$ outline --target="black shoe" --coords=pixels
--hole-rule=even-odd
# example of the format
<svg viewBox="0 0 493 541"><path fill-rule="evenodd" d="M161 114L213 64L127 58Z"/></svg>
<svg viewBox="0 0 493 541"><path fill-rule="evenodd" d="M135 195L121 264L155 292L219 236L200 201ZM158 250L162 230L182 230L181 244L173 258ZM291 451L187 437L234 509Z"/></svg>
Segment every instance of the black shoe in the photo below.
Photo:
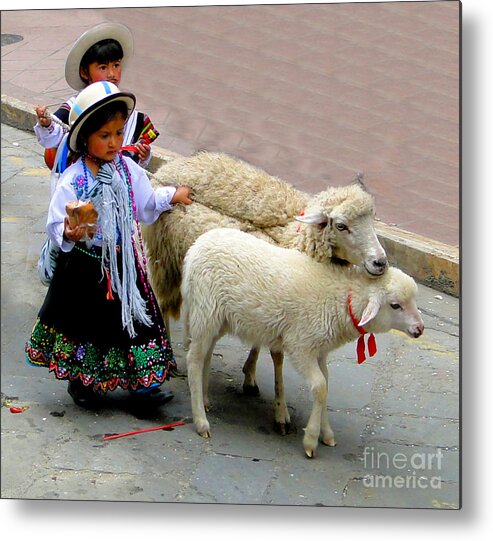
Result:
<svg viewBox="0 0 493 541"><path fill-rule="evenodd" d="M160 388L156 387L145 393L134 392L132 393L130 410L137 418L145 418L155 414L158 408L172 400L174 396L173 392L169 390L164 390Z"/></svg>
<svg viewBox="0 0 493 541"><path fill-rule="evenodd" d="M76 405L84 409L93 410L101 408L102 404L102 397L93 391L92 388L85 386L78 380L69 381L68 388L68 392Z"/></svg>

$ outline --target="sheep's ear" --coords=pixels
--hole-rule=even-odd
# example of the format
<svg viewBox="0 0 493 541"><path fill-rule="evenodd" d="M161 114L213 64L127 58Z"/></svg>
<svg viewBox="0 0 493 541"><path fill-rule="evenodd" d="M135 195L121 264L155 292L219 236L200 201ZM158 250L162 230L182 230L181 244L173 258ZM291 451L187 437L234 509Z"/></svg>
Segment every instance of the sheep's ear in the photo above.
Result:
<svg viewBox="0 0 493 541"><path fill-rule="evenodd" d="M319 227L323 227L327 226L328 222L328 218L322 211L316 211L309 214L296 216L295 219L300 222L312 225L318 225Z"/></svg>
<svg viewBox="0 0 493 541"><path fill-rule="evenodd" d="M364 182L364 177L363 173L359 172L360 173L357 173L353 181L356 184L362 189L366 192L368 192L368 188L366 186Z"/></svg>
<svg viewBox="0 0 493 541"><path fill-rule="evenodd" d="M376 297L371 297L369 300L367 305L363 312L359 325L363 327L365 325L375 318L379 310L381 305L379 301Z"/></svg>

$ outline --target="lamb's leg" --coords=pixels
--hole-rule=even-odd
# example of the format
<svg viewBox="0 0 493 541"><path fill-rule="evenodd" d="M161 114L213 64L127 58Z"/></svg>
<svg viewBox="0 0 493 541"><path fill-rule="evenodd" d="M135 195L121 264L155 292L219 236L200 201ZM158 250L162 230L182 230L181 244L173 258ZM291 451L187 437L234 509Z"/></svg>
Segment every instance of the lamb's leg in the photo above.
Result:
<svg viewBox="0 0 493 541"><path fill-rule="evenodd" d="M188 327L184 327L183 336L183 347L185 351L188 351L190 344L191 341L190 334Z"/></svg>
<svg viewBox="0 0 493 541"><path fill-rule="evenodd" d="M275 424L276 429L281 435L285 435L289 431L290 417L285 399L283 379L283 362L284 356L283 352L276 352L270 351L274 365L275 387L274 412Z"/></svg>
<svg viewBox="0 0 493 541"><path fill-rule="evenodd" d="M185 308L183 312L183 346L185 351L188 351L191 341L189 324L188 315ZM169 320L169 316L168 319L166 320Z"/></svg>
<svg viewBox="0 0 493 541"><path fill-rule="evenodd" d="M324 444L332 447L336 445L333 431L330 425L327 406L327 402L322 410L321 419L321 440ZM321 371L326 381L327 387L327 398L328 396L328 388L329 380L328 376L327 359L327 355L320 355L318 359L318 363Z"/></svg>
<svg viewBox="0 0 493 541"><path fill-rule="evenodd" d="M210 367L214 346L217 342L219 338L214 339L212 345L207 352L204 359L203 378L203 402L206 413L209 411L210 407L208 394Z"/></svg>
<svg viewBox="0 0 493 541"><path fill-rule="evenodd" d="M327 396L327 381L319 366L317 359L313 357L306 356L302 361L297 363L297 368L304 376L312 391L313 399L313 404L308 423L305 429L305 434L303 439L303 443L306 454L310 458L314 457L320 435L322 412L326 408Z"/></svg>
<svg viewBox="0 0 493 541"><path fill-rule="evenodd" d="M215 342L195 340L191 341L189 350L187 356L187 366L188 380L191 396L191 404L194 423L197 431L203 438L210 438L210 427L206 415L204 400L204 368L210 366L210 360Z"/></svg>
<svg viewBox="0 0 493 541"><path fill-rule="evenodd" d="M256 366L259 354L259 349L254 347L250 351L248 358L245 362L242 370L245 375L243 386L244 393L250 396L256 396L260 395L258 386L255 380Z"/></svg>

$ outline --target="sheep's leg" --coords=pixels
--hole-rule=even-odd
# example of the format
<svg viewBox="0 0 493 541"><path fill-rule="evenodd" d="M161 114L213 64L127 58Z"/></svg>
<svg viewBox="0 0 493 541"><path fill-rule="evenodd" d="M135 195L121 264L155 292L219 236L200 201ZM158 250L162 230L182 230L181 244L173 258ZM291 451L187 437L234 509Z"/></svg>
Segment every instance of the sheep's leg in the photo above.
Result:
<svg viewBox="0 0 493 541"><path fill-rule="evenodd" d="M171 337L170 320L169 313L167 313L163 316L163 320L165 327L168 340L171 344ZM170 368L168 372L171 378L172 377L176 377L180 376L180 371L176 368ZM188 349L188 345L186 344L184 349Z"/></svg>
<svg viewBox="0 0 493 541"><path fill-rule="evenodd" d="M290 417L285 399L283 379L283 362L284 356L283 352L276 352L270 351L274 365L275 385L274 414L275 422L275 428L281 435L285 435L289 431Z"/></svg>
<svg viewBox="0 0 493 541"><path fill-rule="evenodd" d="M206 415L204 400L204 369L210 365L210 360L215 342L195 340L192 340L190 346L187 356L187 366L188 380L191 396L191 404L194 423L197 431L203 438L210 438L210 427Z"/></svg>
<svg viewBox="0 0 493 541"><path fill-rule="evenodd" d="M256 396L260 395L258 386L255 380L256 366L259 354L259 349L254 347L250 351L248 358L245 362L242 370L245 375L243 386L244 393L250 396Z"/></svg>
<svg viewBox="0 0 493 541"><path fill-rule="evenodd" d="M327 381L318 364L316 358L312 358L306 357L303 361L297 364L297 367L304 376L312 391L313 399L313 404L308 423L305 429L305 434L303 439L303 443L306 454L310 458L314 457L320 435L322 412L326 408L327 396Z"/></svg>
<svg viewBox="0 0 493 541"><path fill-rule="evenodd" d="M330 425L327 406L327 401L322 411L321 418L321 440L324 444L332 447L336 445L333 431ZM318 359L318 363L321 371L326 381L327 389L327 398L328 400L328 388L329 380L328 376L327 359L327 355L321 355Z"/></svg>
<svg viewBox="0 0 493 541"><path fill-rule="evenodd" d="M165 316L164 314L163 320L168 338L169 341L172 341L171 340L170 319L168 314L166 314Z"/></svg>

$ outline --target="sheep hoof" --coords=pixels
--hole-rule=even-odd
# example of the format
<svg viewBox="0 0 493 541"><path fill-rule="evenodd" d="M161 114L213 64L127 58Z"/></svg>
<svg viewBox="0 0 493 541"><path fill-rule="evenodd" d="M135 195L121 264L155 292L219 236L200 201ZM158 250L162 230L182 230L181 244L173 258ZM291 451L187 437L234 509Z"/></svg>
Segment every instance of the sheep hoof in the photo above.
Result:
<svg viewBox="0 0 493 541"><path fill-rule="evenodd" d="M313 449L309 449L305 448L305 452L308 458L314 458L315 454L314 450Z"/></svg>
<svg viewBox="0 0 493 541"><path fill-rule="evenodd" d="M334 438L333 437L331 438L327 438L322 440L322 443L326 445L327 446L331 447L335 447L337 444Z"/></svg>
<svg viewBox="0 0 493 541"><path fill-rule="evenodd" d="M259 388L257 384L253 385L249 385L245 384L243 386L243 391L245 395L250 396L259 396L260 394Z"/></svg>
<svg viewBox="0 0 493 541"><path fill-rule="evenodd" d="M202 437L206 439L210 438L210 426L207 420L203 419L205 420L196 420L194 421L196 432Z"/></svg>
<svg viewBox="0 0 493 541"><path fill-rule="evenodd" d="M290 425L289 423L275 422L274 425L274 430L278 433L283 436L287 435L289 433Z"/></svg>

